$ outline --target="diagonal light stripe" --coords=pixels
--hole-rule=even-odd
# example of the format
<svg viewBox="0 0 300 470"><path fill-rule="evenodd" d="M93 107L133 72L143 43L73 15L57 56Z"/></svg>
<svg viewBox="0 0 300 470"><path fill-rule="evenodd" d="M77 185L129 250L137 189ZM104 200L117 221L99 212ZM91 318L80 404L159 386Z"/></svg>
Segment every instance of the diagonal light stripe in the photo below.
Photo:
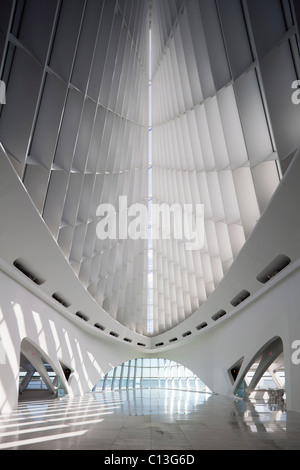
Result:
<svg viewBox="0 0 300 470"><path fill-rule="evenodd" d="M118 407L106 407L106 408L102 410L101 407L97 406L98 405L93 405L93 406L83 409L79 409L70 411L67 409L63 410L59 409L56 411L55 409L53 410L37 411L36 413L34 410L26 412L27 413L22 413L22 415L17 417L8 418L4 421L8 421L10 422L15 421L24 420L28 419L28 416L24 416L24 414L28 415L31 417L35 416L37 418L46 418L52 416L60 415L64 412L64 416L88 413L93 410L98 408L100 413L105 413L110 409L114 409Z"/></svg>
<svg viewBox="0 0 300 470"><path fill-rule="evenodd" d="M77 419L81 419L87 417L96 416L100 416L113 414L113 412L105 412L101 413L88 414L85 416L81 416L69 417L53 418L48 421L63 421Z"/></svg>
<svg viewBox="0 0 300 470"><path fill-rule="evenodd" d="M0 450L6 449L14 447L18 447L26 445L38 444L38 443L50 441L54 440L58 440L73 437L80 436L86 433L88 431L86 430L82 430L80 431L65 433L63 433L49 436L45 436L17 441L5 443L0 444Z"/></svg>
<svg viewBox="0 0 300 470"><path fill-rule="evenodd" d="M96 420L90 420L80 421L73 423L67 424L63 424L44 426L39 426L35 428L33 427L26 429L14 431L10 431L2 433L0 433L0 438L11 436L12 436L29 433L40 432L57 429L67 428L71 426L78 426L82 425L98 423L103 422L103 419L100 419ZM38 424L33 422L31 423L25 423L28 424L36 424L34 425Z"/></svg>
<svg viewBox="0 0 300 470"><path fill-rule="evenodd" d="M65 416L58 418L51 418L50 420L48 416L47 419L42 419L31 421L17 421L13 423L9 423L2 426L0 426L0 429L5 429L9 428L25 426L36 425L39 423L55 422L60 421L77 420L81 420L88 417L99 416L113 414L113 412L101 412L97 413L87 413L86 415L80 416ZM81 423L83 422L81 421L77 421Z"/></svg>
<svg viewBox="0 0 300 470"><path fill-rule="evenodd" d="M2 433L0 435L1 438L10 436L14 436L24 434L39 432L42 432L50 430L65 428L71 426L69 425L62 424L60 425L41 426L35 427L37 428L32 427L29 429L25 429L13 431L10 431ZM30 423L33 424L35 423Z"/></svg>

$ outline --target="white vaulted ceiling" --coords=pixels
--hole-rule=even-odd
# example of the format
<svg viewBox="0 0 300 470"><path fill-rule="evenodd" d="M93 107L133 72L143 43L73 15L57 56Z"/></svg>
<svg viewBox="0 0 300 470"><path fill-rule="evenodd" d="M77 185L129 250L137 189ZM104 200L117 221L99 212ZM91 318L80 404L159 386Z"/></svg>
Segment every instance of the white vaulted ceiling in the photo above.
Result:
<svg viewBox="0 0 300 470"><path fill-rule="evenodd" d="M117 323L142 336L157 336L175 328L194 314L201 316L201 310L229 270L268 204L300 141L299 137L300 111L291 101L291 84L299 75L299 55L292 11L288 3L277 0L149 0L17 0L13 7L8 7L1 26L4 36L1 76L7 87L6 104L1 107L0 140L40 216L89 297ZM112 204L119 216L119 196L126 196L128 207L136 203L149 204L149 197L154 204L204 204L205 245L199 250L187 250L182 239L154 239L150 263L149 240L115 239L100 240L96 233L99 204ZM149 25L151 29L151 74L149 78ZM266 26L262 19L267 7L270 20ZM149 115L149 79L151 87L151 123ZM153 145L149 155L149 134Z"/></svg>

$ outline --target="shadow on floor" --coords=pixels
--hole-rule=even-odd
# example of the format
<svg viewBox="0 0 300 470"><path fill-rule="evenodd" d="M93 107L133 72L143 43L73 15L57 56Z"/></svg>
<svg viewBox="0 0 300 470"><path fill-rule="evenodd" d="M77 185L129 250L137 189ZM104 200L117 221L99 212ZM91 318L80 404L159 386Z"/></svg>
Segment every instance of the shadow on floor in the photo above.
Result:
<svg viewBox="0 0 300 470"><path fill-rule="evenodd" d="M47 390L26 390L21 394L19 394L19 402L27 401L32 400L41 400L46 399L44 400L55 399L57 396L55 394L51 393Z"/></svg>

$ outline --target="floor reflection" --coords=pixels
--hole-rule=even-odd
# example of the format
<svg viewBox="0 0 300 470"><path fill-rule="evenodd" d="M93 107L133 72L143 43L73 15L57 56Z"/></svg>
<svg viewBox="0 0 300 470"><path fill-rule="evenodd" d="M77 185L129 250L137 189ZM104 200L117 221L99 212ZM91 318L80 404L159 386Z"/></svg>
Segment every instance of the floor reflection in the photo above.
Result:
<svg viewBox="0 0 300 470"><path fill-rule="evenodd" d="M165 449L172 450L247 449L251 450L300 449L300 414L286 411L284 403L272 403L252 400L244 401L234 400L217 395L194 392L149 389L140 390L92 392L82 397L41 400L28 400L22 399L17 410L5 416L0 416L0 449L58 449L83 450L87 449L126 450L156 450Z"/></svg>
<svg viewBox="0 0 300 470"><path fill-rule="evenodd" d="M122 403L119 412L138 416L157 414L173 416L190 413L195 410L195 407L199 406L207 401L212 395L207 393L188 392L169 389L140 389L136 390L107 391L103 392L108 397L113 398L119 397Z"/></svg>

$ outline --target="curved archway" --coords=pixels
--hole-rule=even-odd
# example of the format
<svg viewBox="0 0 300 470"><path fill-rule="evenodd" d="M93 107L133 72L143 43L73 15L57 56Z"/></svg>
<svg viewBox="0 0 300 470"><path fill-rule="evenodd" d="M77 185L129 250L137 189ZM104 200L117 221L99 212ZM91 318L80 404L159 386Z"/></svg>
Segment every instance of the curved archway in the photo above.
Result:
<svg viewBox="0 0 300 470"><path fill-rule="evenodd" d="M20 363L19 386L19 398L25 390L38 391L47 391L49 396L55 397L62 393L66 393L65 380L67 380L67 376L63 377L61 373L57 369L47 355L41 348L28 338L24 338L21 343L20 350ZM62 370L64 370L62 364Z"/></svg>
<svg viewBox="0 0 300 470"><path fill-rule="evenodd" d="M123 363L110 371L97 383L93 390L95 391L106 390L143 389L171 389L211 393L211 391L193 372L183 365L171 360L162 358L136 358Z"/></svg>
<svg viewBox="0 0 300 470"><path fill-rule="evenodd" d="M285 377L284 370L283 347L283 343L280 337L274 337L263 346L253 357L244 370L243 374L239 379L235 388L234 393L245 398L253 397L256 398L264 398L266 394L268 399L279 398L281 400L285 392Z"/></svg>

